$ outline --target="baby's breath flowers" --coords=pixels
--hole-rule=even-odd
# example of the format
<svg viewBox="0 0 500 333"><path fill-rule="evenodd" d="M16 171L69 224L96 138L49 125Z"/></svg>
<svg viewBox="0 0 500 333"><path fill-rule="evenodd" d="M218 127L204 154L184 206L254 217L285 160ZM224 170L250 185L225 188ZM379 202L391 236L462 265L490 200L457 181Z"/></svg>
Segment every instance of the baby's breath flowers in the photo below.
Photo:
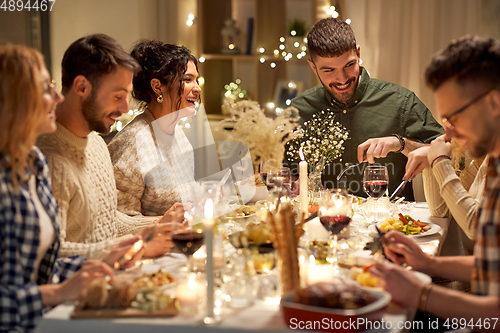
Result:
<svg viewBox="0 0 500 333"><path fill-rule="evenodd" d="M349 131L338 122L335 122L335 116L324 111L314 114L310 121L305 122L303 127L293 132L292 140L289 143L287 154L288 160L293 161L297 161L299 148L303 146L303 151L305 159L308 163L310 173L316 172L321 173L325 166L336 159L340 159L344 150L344 143L349 137Z"/></svg>

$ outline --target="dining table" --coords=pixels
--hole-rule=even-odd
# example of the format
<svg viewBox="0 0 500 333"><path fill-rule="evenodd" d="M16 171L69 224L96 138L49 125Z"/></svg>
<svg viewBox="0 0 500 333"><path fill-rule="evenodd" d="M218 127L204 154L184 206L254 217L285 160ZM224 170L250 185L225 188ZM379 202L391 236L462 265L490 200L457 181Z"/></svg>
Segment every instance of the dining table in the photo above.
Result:
<svg viewBox="0 0 500 333"><path fill-rule="evenodd" d="M72 319L71 314L74 309L74 302L60 304L44 314L36 328L36 332L40 333L69 332L73 333L86 332L127 333L127 332L140 333L165 332L173 333L208 332L218 331L239 332L253 331L268 332L275 332L300 329L296 324L285 322L279 303L269 299L256 299L252 305L242 308L236 308L224 307L220 322L213 325L204 325L202 315L191 315L180 313L175 316L168 317L150 318L139 317L135 318L122 318L100 319L96 318L80 319ZM409 214L415 219L432 223L440 227L439 231L427 236L414 238L425 252L431 255L439 255L440 250L447 233L450 220L445 218L432 217L426 202L418 202L409 207L405 214ZM367 332L386 332L397 333L410 331L416 311L415 309L406 308L391 302L387 307L382 319L387 324L383 327L368 329ZM366 223L362 215L358 212L353 217L350 228L355 230L354 235L368 235L374 231ZM182 265L185 259L181 253L173 253L152 261L157 265L164 267L171 267Z"/></svg>

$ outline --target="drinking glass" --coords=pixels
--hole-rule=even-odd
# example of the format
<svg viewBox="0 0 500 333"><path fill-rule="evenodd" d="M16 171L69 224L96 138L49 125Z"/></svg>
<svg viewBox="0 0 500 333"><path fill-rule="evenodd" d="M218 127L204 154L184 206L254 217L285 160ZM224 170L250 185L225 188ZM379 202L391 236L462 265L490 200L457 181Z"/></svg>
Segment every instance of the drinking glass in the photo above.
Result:
<svg viewBox="0 0 500 333"><path fill-rule="evenodd" d="M381 197L387 192L389 179L388 175L388 171L385 166L377 165L369 165L364 169L363 183L365 191L370 197L376 200Z"/></svg>
<svg viewBox="0 0 500 333"><path fill-rule="evenodd" d="M289 191L291 188L291 172L289 167L287 167L282 166L279 170L278 175L284 178L283 180L283 184Z"/></svg>
<svg viewBox="0 0 500 333"><path fill-rule="evenodd" d="M267 175L266 184L268 191L270 191L274 188L275 184L275 177L277 177L277 174L273 172L268 172Z"/></svg>
<svg viewBox="0 0 500 333"><path fill-rule="evenodd" d="M191 257L204 243L204 233L201 227L196 226L186 229L177 229L173 231L172 236L172 241L176 246L187 258L189 263Z"/></svg>
<svg viewBox="0 0 500 333"><path fill-rule="evenodd" d="M339 271L337 260L337 242L338 240L337 235L350 223L352 216L352 205L346 191L342 189L333 189L329 191L325 191L325 195L321 199L318 214L321 223L330 234L332 253L332 261L334 273L338 273Z"/></svg>
<svg viewBox="0 0 500 333"><path fill-rule="evenodd" d="M372 220L376 224L379 215L378 211L385 208L379 206L385 206L385 200L378 200L382 197L387 193L389 179L388 175L388 171L386 167L381 165L370 165L365 168L364 172L363 181L364 188L369 197L367 201L367 208L368 220Z"/></svg>

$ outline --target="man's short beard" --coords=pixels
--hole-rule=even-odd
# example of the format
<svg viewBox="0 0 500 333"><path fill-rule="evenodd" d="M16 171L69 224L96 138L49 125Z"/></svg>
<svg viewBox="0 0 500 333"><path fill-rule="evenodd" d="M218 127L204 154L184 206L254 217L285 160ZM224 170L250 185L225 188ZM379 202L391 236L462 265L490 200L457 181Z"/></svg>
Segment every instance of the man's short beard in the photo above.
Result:
<svg viewBox="0 0 500 333"><path fill-rule="evenodd" d="M345 100L339 100L339 97L344 95L348 93L349 92L342 93L337 93L334 88L329 85L326 85L320 80L325 89L331 94L334 100L340 103L346 104L354 95L356 91L359 81L359 77L361 76L359 76L352 82L353 88L353 92L351 96L349 96L349 98ZM351 90L348 91L350 92Z"/></svg>
<svg viewBox="0 0 500 333"><path fill-rule="evenodd" d="M104 135L106 135L110 133L111 128L106 126L103 120L99 118L99 106L96 100L97 90L97 86L96 89L92 89L91 95L84 100L82 104L82 113L84 117L87 122L88 126L91 131L95 131Z"/></svg>

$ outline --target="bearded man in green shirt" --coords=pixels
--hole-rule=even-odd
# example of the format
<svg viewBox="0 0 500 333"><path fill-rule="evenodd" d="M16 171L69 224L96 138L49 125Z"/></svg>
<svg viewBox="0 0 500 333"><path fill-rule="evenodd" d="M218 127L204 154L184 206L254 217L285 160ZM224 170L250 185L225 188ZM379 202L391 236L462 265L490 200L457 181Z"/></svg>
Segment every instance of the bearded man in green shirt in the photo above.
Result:
<svg viewBox="0 0 500 333"><path fill-rule="evenodd" d="M321 118L321 110L326 115L334 114L336 120L349 130L349 138L344 144L345 150L341 160L329 164L323 171L322 180L327 188L338 187L336 176L350 163L356 163L364 160L370 163L379 163L387 166L389 173L389 193L392 193L403 179L408 153L430 142L444 132L442 128L425 105L418 99L412 91L391 83L371 78L366 69L360 66L360 48L356 43L355 37L350 25L338 19L328 18L316 23L307 34L309 58L308 62L320 81L320 85L307 90L294 99L291 104L299 110L302 124L312 118L315 113ZM363 163L361 165L346 172L345 184L352 194L365 196L362 183ZM410 182L400 195L409 200L415 199Z"/></svg>

